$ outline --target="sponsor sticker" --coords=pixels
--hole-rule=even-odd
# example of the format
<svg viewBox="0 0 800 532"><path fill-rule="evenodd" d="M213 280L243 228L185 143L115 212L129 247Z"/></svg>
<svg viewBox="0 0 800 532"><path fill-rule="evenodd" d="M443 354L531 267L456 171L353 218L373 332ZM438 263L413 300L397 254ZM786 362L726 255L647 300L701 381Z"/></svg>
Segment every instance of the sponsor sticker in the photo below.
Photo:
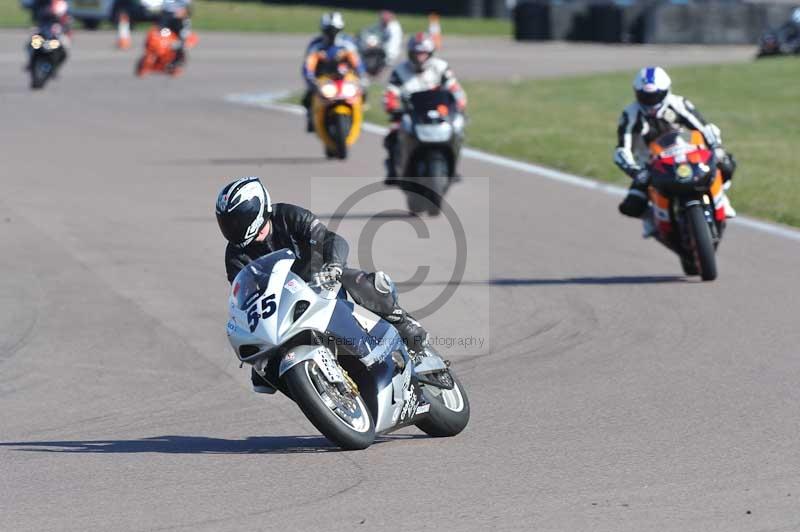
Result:
<svg viewBox="0 0 800 532"><path fill-rule="evenodd" d="M301 288L300 284L294 279L290 279L284 286L284 288L293 294L300 290Z"/></svg>
<svg viewBox="0 0 800 532"><path fill-rule="evenodd" d="M687 164L682 164L677 167L676 173L680 179L684 180L688 179L692 177L693 173L691 166Z"/></svg>

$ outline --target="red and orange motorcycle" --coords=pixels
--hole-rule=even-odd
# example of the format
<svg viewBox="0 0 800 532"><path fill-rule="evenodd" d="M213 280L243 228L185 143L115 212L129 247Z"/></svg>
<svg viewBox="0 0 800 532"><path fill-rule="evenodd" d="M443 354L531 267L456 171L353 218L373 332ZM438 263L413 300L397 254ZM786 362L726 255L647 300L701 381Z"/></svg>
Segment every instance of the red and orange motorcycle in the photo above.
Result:
<svg viewBox="0 0 800 532"><path fill-rule="evenodd" d="M651 156L648 166L650 177L649 194L657 240L679 255L684 272L688 275L698 275L705 281L713 280L718 276L715 253L724 231L726 218L723 203L724 196L723 181L714 152L706 143L700 131L679 129L664 134L649 144Z"/></svg>
<svg viewBox="0 0 800 532"><path fill-rule="evenodd" d="M176 76L181 74L186 60L185 51L197 45L198 37L194 32L190 32L183 43L184 57L178 58L178 51L181 45L179 36L169 29L155 24L150 30L145 41L145 50L143 55L137 63L135 73L138 77L142 77L148 73L164 73L171 76Z"/></svg>

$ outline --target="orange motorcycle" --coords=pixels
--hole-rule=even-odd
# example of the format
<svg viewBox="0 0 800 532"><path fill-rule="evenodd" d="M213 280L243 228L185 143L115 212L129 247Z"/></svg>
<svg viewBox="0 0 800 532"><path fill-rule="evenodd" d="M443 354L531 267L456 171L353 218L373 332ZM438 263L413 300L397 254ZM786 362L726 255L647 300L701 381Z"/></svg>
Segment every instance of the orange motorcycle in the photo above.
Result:
<svg viewBox="0 0 800 532"><path fill-rule="evenodd" d="M144 54L137 63L135 72L138 77L142 77L148 73L163 73L173 76L180 75L186 60L185 57L179 57L180 37L168 28L155 24L150 30L146 38ZM184 52L197 44L198 38L194 32L190 32L183 44Z"/></svg>
<svg viewBox="0 0 800 532"><path fill-rule="evenodd" d="M649 194L653 219L657 232L655 236L662 243L679 255L684 272L688 275L698 275L705 281L714 280L718 274L715 253L725 228L726 219L723 203L723 181L714 152L706 143L702 134L695 130L679 130L665 133L649 145L651 156L648 167L650 176Z"/></svg>

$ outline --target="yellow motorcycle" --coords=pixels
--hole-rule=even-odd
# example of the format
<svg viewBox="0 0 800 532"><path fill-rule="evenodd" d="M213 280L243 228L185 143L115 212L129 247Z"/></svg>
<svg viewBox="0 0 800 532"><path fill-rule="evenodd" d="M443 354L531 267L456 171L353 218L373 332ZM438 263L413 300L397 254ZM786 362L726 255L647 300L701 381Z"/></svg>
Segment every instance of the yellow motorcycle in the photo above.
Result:
<svg viewBox="0 0 800 532"><path fill-rule="evenodd" d="M351 146L359 139L363 117L363 95L360 81L357 75L349 70L344 71L340 70L336 75L323 75L318 78L318 89L315 93L312 102L312 107L315 130L324 144L326 156L330 158L347 159L348 146Z"/></svg>

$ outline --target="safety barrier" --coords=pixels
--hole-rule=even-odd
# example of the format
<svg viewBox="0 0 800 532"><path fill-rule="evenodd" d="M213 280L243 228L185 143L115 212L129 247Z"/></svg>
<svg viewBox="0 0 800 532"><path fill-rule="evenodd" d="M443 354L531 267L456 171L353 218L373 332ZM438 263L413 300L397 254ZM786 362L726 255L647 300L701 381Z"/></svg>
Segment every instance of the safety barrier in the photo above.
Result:
<svg viewBox="0 0 800 532"><path fill-rule="evenodd" d="M514 37L518 40L542 40L549 39L621 43L666 43L737 44L755 43L765 29L779 25L787 20L793 5L785 3L759 3L713 0L709 1L675 2L652 0L628 1L588 0L519 0L513 11Z"/></svg>

